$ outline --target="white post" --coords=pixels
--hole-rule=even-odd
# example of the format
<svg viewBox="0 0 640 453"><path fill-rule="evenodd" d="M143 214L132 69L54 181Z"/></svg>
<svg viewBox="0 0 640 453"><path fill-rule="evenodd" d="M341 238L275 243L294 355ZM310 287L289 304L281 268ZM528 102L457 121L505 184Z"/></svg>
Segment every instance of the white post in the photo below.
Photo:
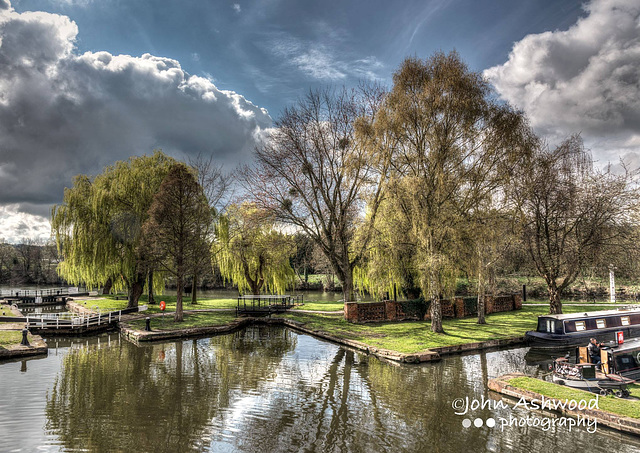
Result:
<svg viewBox="0 0 640 453"><path fill-rule="evenodd" d="M615 267L611 264L609 265L610 289L609 287L610 295L610 302L612 303L616 303L615 286L615 282L614 271Z"/></svg>

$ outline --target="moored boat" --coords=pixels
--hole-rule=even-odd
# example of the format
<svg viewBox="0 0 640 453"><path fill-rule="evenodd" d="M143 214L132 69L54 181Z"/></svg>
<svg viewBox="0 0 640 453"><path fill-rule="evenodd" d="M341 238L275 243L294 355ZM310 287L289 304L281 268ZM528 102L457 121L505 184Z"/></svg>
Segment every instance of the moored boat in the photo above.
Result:
<svg viewBox="0 0 640 453"><path fill-rule="evenodd" d="M589 362L589 355L586 347L577 348L574 364L568 357L556 359L553 368L553 382L579 389L597 392L604 394L613 393L620 397L625 397L629 395L626 387L640 378L640 339L634 339L627 342L620 338L621 343L612 347L603 347L600 351L600 366Z"/></svg>
<svg viewBox="0 0 640 453"><path fill-rule="evenodd" d="M622 332L625 338L633 338L640 337L640 308L633 307L624 309L588 312L556 315L544 315L538 317L538 325L536 331L528 331L525 335L530 346L537 348L564 348L588 343L590 338L595 337L601 342L616 342L618 332Z"/></svg>

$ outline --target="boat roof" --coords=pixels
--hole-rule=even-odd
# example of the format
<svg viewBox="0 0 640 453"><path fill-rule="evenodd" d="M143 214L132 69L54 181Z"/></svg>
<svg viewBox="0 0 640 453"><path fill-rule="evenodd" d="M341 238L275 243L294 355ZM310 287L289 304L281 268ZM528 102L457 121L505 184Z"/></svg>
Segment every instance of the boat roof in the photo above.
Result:
<svg viewBox="0 0 640 453"><path fill-rule="evenodd" d="M640 314L640 307L638 308L625 309L609 310L595 311L589 312L580 312L568 314L546 315L542 315L538 318L549 318L559 320L579 319L586 318L590 318L606 316L613 316L629 314Z"/></svg>
<svg viewBox="0 0 640 453"><path fill-rule="evenodd" d="M617 345L610 348L615 353L632 351L636 350L640 350L640 339L636 338L627 340L621 345Z"/></svg>

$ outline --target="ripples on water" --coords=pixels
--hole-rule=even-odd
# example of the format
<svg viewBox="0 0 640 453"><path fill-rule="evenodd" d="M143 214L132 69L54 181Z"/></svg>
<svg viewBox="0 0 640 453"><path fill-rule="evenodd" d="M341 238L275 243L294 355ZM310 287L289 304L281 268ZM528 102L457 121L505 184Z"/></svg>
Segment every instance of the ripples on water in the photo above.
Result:
<svg viewBox="0 0 640 453"><path fill-rule="evenodd" d="M269 452L276 451L361 452L384 451L403 452L454 452L515 451L522 452L571 451L587 448L589 452L638 451L637 439L601 428L589 435L584 428L544 430L532 427L462 428L463 417L455 415L451 405L455 398L487 398L486 379L516 370L541 375L540 367L524 365L525 348L448 358L438 363L410 367L391 364L282 328L256 326L232 335L135 347L114 334L85 340L50 340L50 357L0 364L0 451L122 451L131 452L226 451ZM523 409L476 410L468 417L481 419L528 415Z"/></svg>

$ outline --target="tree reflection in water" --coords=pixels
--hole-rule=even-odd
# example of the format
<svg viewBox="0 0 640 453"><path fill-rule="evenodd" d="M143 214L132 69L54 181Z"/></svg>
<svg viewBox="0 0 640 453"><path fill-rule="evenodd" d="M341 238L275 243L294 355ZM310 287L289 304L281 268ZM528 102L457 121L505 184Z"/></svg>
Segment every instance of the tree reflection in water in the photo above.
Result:
<svg viewBox="0 0 640 453"><path fill-rule="evenodd" d="M510 428L501 433L499 428L462 428L463 417L455 415L451 406L453 399L489 397L485 383L487 378L522 366L524 351L495 352L463 357L452 357L435 364L416 366L393 365L286 329L255 326L231 335L211 338L138 347L125 342L109 348L88 347L69 351L47 400L47 431L57 436L67 450L176 452L229 450L266 452L279 451L357 452L390 451L475 452L516 450L525 452L563 451L578 445L590 445L590 451L624 450L633 451L635 442L606 435L593 436L583 430L544 432L537 428ZM510 411L488 410L474 411L468 418L508 416Z"/></svg>

